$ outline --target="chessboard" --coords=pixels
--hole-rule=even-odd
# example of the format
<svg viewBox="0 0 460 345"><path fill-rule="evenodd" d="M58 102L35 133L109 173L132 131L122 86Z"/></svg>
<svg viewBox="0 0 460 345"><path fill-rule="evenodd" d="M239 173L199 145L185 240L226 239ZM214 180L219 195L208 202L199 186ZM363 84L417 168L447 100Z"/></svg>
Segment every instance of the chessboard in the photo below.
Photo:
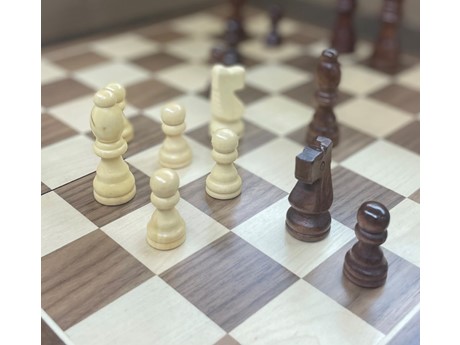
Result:
<svg viewBox="0 0 460 345"><path fill-rule="evenodd" d="M321 52L329 46L330 30L286 17L279 24L284 43L277 47L267 47L263 41L270 24L265 11L250 6L244 11L249 38L239 45L246 70L246 88L238 93L245 106L245 133L239 144L236 165L244 184L240 197L226 201L213 199L205 194L205 180L213 165L208 127L211 115L207 90L211 77L210 50L221 39L227 8L221 6L164 21L65 42L42 49L41 118L41 275L42 337L45 344L220 344L419 344L420 253L419 249L420 185L419 57L403 53L399 70L389 74L373 69L367 64L374 43L359 39L354 53L339 55L342 74L335 113L340 127L340 142L332 154L333 201L331 234L317 243L300 242L289 235L285 227L288 197L296 182L294 174L295 158L305 147L305 133L315 109L315 69ZM93 152L94 139L89 122L95 92L110 82L118 82L128 90L125 114L134 127L134 137L124 157L136 179L137 196L122 206L103 206L94 200L92 185L99 159ZM154 210L150 197L149 178L159 166L158 154L164 135L161 129L160 109L168 102L178 102L186 108L186 138L193 152L192 165L179 170L181 199L176 207L186 222L187 239L182 246L166 252L151 248L146 241L146 226ZM345 279L342 272L345 253L355 244L356 211L364 201L378 200L388 208L391 216L387 241L381 246L390 266L385 286L375 289L359 288Z"/></svg>

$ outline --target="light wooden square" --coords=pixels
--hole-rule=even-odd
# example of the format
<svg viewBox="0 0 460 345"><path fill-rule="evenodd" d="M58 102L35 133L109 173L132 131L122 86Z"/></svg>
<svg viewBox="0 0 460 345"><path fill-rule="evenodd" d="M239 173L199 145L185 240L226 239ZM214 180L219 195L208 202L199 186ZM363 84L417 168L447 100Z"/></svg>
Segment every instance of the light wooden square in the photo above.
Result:
<svg viewBox="0 0 460 345"><path fill-rule="evenodd" d="M177 103L181 105L185 108L186 114L185 120L186 126L186 132L187 132L202 126L203 125L209 123L211 116L211 109L209 100L206 100L201 97L191 94L183 95L179 97L174 98L166 102L151 107L144 110L144 115L145 115L161 123L161 109L168 103Z"/></svg>
<svg viewBox="0 0 460 345"><path fill-rule="evenodd" d="M346 65L341 67L341 80L339 86L339 90L346 92L359 95L368 95L382 88L391 83L391 78L387 75L367 67L360 65Z"/></svg>
<svg viewBox="0 0 460 345"><path fill-rule="evenodd" d="M351 345L362 344L377 344L384 336L383 334L355 315L303 280L299 280L273 300L232 331L230 335L243 345L280 345L303 344Z"/></svg>
<svg viewBox="0 0 460 345"><path fill-rule="evenodd" d="M147 225L155 209L153 205L149 204L101 228L106 233L126 250L134 256L147 267L155 273L160 274L182 260L186 258L228 232L229 230L184 200L182 198L176 207L186 224L186 240L182 245L172 250L164 251L155 249L148 244L146 240L147 230Z"/></svg>
<svg viewBox="0 0 460 345"><path fill-rule="evenodd" d="M77 135L70 138L48 146L41 150L41 181L49 187L53 189L84 176L96 170L99 163L100 159L93 151L93 141L82 135Z"/></svg>
<svg viewBox="0 0 460 345"><path fill-rule="evenodd" d="M225 335L224 331L161 279L157 276L148 280L69 329L65 332L76 345L132 344L141 345L159 344L178 345L188 344L193 345L211 345Z"/></svg>
<svg viewBox="0 0 460 345"><path fill-rule="evenodd" d="M184 39L176 40L170 43L165 46L165 50L169 53L177 56L191 62L192 61L196 62L205 61L209 58L211 50L215 42L209 38L198 36L192 38L188 37Z"/></svg>
<svg viewBox="0 0 460 345"><path fill-rule="evenodd" d="M406 199L393 208L390 213L391 217L390 224L388 230L388 237L383 246L412 263L420 267L420 204L417 203L409 199Z"/></svg>
<svg viewBox="0 0 460 345"><path fill-rule="evenodd" d="M406 112L385 104L376 100L365 98L354 98L335 107L335 113L339 123L342 123L350 127L374 137L382 138L401 128L413 120L413 116Z"/></svg>
<svg viewBox="0 0 460 345"><path fill-rule="evenodd" d="M332 219L330 234L324 240L314 243L303 242L296 239L287 232L285 224L286 218L286 213L290 206L287 196L271 206L237 227L232 231L255 247L300 277L303 277L307 274L324 260L348 242L354 237L354 232L342 224Z"/></svg>
<svg viewBox="0 0 460 345"><path fill-rule="evenodd" d="M211 155L211 150L192 139L188 137L185 137L192 151L193 156L191 164L189 166L174 170L178 173L180 180L180 186L183 186L207 174L209 174L215 163ZM161 168L159 161L159 152L162 144L160 144L141 152L126 159L127 163L128 162L148 176L152 175L154 171Z"/></svg>
<svg viewBox="0 0 460 345"><path fill-rule="evenodd" d="M283 135L303 126L306 127L313 117L314 109L282 95L275 95L271 97L267 97L252 103L246 108L245 118L256 125L279 135Z"/></svg>
<svg viewBox="0 0 460 345"><path fill-rule="evenodd" d="M42 85L63 79L67 76L67 74L65 70L42 57L41 62L41 83Z"/></svg>
<svg viewBox="0 0 460 345"><path fill-rule="evenodd" d="M420 66L418 65L407 70L402 72L396 77L396 81L400 84L416 90L420 90Z"/></svg>
<svg viewBox="0 0 460 345"><path fill-rule="evenodd" d="M74 78L83 83L96 90L98 90L106 86L108 83L115 82L119 83L125 87L145 80L150 77L150 72L147 71L133 64L126 62L109 62L107 63L103 63L79 70L75 73Z"/></svg>
<svg viewBox="0 0 460 345"><path fill-rule="evenodd" d="M125 33L96 41L91 44L93 50L98 53L112 59L133 59L139 57L148 55L158 51L158 44L139 35L134 33Z"/></svg>
<svg viewBox="0 0 460 345"><path fill-rule="evenodd" d="M303 50L302 46L298 44L290 42L284 42L281 46L275 47L268 47L263 39L257 38L258 39L249 40L241 44L240 51L243 55L256 60L261 60L267 62L274 62L282 60L286 60L290 58L293 58L301 54Z"/></svg>
<svg viewBox="0 0 460 345"><path fill-rule="evenodd" d="M203 13L198 13L190 15L181 17L180 19L174 20L171 22L173 29L188 35L198 35L211 36L223 33L225 28L225 21L218 17L209 14Z"/></svg>
<svg viewBox="0 0 460 345"><path fill-rule="evenodd" d="M203 90L210 81L211 75L211 68L205 65L197 63L195 64L189 64L185 63L160 71L156 76L158 79L174 87L187 92L199 91Z"/></svg>
<svg viewBox="0 0 460 345"><path fill-rule="evenodd" d="M95 224L94 224L54 192L52 191L41 196L41 255L44 256L61 247L77 239L98 228Z"/></svg>
<svg viewBox="0 0 460 345"><path fill-rule="evenodd" d="M282 138L278 138L248 153L237 159L236 163L256 175L262 178L283 190L290 193L292 189L297 181L294 176L295 162L296 155L302 152L303 146L288 139Z"/></svg>
<svg viewBox="0 0 460 345"><path fill-rule="evenodd" d="M289 66L274 64L264 64L253 68L248 71L246 77L247 83L252 85L262 90L270 92L280 92L309 81L312 79L312 75L308 72L303 72L300 70Z"/></svg>
<svg viewBox="0 0 460 345"><path fill-rule="evenodd" d="M345 160L341 164L342 166L406 197L410 195L420 188L420 156L410 151L399 146L383 140L378 140Z"/></svg>

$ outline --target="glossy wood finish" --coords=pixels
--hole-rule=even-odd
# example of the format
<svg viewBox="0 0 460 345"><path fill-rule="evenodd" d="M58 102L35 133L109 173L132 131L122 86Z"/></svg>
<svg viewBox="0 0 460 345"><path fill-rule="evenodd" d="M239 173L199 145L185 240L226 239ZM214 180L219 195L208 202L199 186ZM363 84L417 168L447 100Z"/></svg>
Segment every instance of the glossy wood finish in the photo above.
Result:
<svg viewBox="0 0 460 345"><path fill-rule="evenodd" d="M299 278L282 266L260 252L233 233L229 233L222 237L159 276L226 331L229 332L296 281Z"/></svg>
<svg viewBox="0 0 460 345"><path fill-rule="evenodd" d="M357 215L357 223L355 226L355 231L358 241L346 254L344 262L344 276L356 285L366 288L375 288L384 285L387 279L388 263L384 256L382 251L379 246L385 242L387 237L387 230L390 220L390 213L384 205L375 201L370 201L362 204L358 210Z"/></svg>
<svg viewBox="0 0 460 345"><path fill-rule="evenodd" d="M317 136L323 136L332 140L335 147L339 144L339 130L335 114L333 108L336 103L338 87L341 77L340 65L338 61L338 53L333 49L327 49L322 52L316 71L316 81L317 91L315 95L317 106L312 120L307 129L307 133L306 140L309 144L313 143Z"/></svg>
<svg viewBox="0 0 460 345"><path fill-rule="evenodd" d="M398 27L401 20L403 0L383 0L383 5L381 15L381 24L380 31L374 45L374 50L370 62L373 67L386 71L393 71L399 66L400 40L398 34Z"/></svg>
<svg viewBox="0 0 460 345"><path fill-rule="evenodd" d="M232 229L259 212L287 195L285 192L246 170L236 165L239 176L240 175L243 182L241 195L231 200L216 200L205 193L205 182L207 175L201 178L188 184L180 189L181 197L226 227Z"/></svg>
<svg viewBox="0 0 460 345"><path fill-rule="evenodd" d="M353 19L356 6L356 0L337 0L337 16L334 28L333 27L331 42L331 47L335 49L340 53L350 53L354 51L356 38L355 36Z"/></svg>
<svg viewBox="0 0 460 345"><path fill-rule="evenodd" d="M324 239L328 234L330 230L331 218L329 211L333 200L333 194L331 172L332 141L324 137L318 137L315 143L308 146L296 157L295 172L295 176L298 181L289 196L289 202L291 206L288 210L286 216L286 229L292 236L302 241L311 242L315 242Z"/></svg>
<svg viewBox="0 0 460 345"><path fill-rule="evenodd" d="M41 262L42 292L42 307L56 322L61 328L65 330L119 297L154 275L154 274L100 230L97 230L43 257Z"/></svg>

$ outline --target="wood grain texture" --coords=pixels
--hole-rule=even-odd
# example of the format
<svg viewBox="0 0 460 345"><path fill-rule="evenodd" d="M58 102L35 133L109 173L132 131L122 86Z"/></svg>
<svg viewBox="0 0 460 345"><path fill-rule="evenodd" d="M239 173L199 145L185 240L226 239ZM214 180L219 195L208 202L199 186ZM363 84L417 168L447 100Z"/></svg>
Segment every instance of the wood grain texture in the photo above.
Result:
<svg viewBox="0 0 460 345"><path fill-rule="evenodd" d="M47 186L47 185L42 182L41 183L41 195L42 195L50 191L52 190Z"/></svg>
<svg viewBox="0 0 460 345"><path fill-rule="evenodd" d="M240 343L234 339L234 338L227 334L226 336L225 336L213 345L240 345Z"/></svg>
<svg viewBox="0 0 460 345"><path fill-rule="evenodd" d="M48 114L46 113L41 115L41 148L51 144L55 143L72 136L78 134L75 130Z"/></svg>
<svg viewBox="0 0 460 345"><path fill-rule="evenodd" d="M229 229L232 229L243 222L282 198L287 195L287 193L246 170L235 165L242 180L242 193L237 197L230 200L219 200L211 197L205 192L205 187L207 175L186 185L180 189L180 194L182 198L190 203Z"/></svg>
<svg viewBox="0 0 460 345"><path fill-rule="evenodd" d="M356 241L350 241L306 276L304 279L321 291L385 334L389 333L404 317L408 313L419 303L420 269L384 248L382 248L388 263L388 275L386 284L382 287L374 289L361 288L348 281L343 275L342 271L345 254L353 245Z"/></svg>
<svg viewBox="0 0 460 345"><path fill-rule="evenodd" d="M388 342L388 345L420 345L420 312L417 312L405 326Z"/></svg>
<svg viewBox="0 0 460 345"><path fill-rule="evenodd" d="M119 206L107 206L99 204L94 198L93 193L93 188L92 184L95 176L95 172L56 189L55 192L86 217L99 227L101 227L149 203L151 190L149 184L150 178L130 165L130 169L134 176L136 181L136 196L129 202Z"/></svg>
<svg viewBox="0 0 460 345"><path fill-rule="evenodd" d="M61 328L65 330L98 310L154 275L154 274L100 230L96 230L42 258L41 264L42 290L42 307Z"/></svg>
<svg viewBox="0 0 460 345"><path fill-rule="evenodd" d="M243 136L240 140L237 148L239 156L241 156L255 149L276 138L276 135L247 121L242 121L244 122L245 130ZM206 125L198 128L192 131L186 134L212 150L211 139L208 134L209 131L207 123Z"/></svg>
<svg viewBox="0 0 460 345"><path fill-rule="evenodd" d="M226 331L230 331L299 279L279 264L260 252L233 233L230 232L159 276Z"/></svg>
<svg viewBox="0 0 460 345"><path fill-rule="evenodd" d="M398 84L390 84L382 89L375 92L368 96L403 110L412 114L418 114L420 111L420 92Z"/></svg>
<svg viewBox="0 0 460 345"><path fill-rule="evenodd" d="M105 57L100 55L94 52L84 52L80 53L66 57L60 58L53 60L53 64L54 63L66 69L71 71L75 71L84 68L97 65L98 64L109 60Z"/></svg>
<svg viewBox="0 0 460 345"><path fill-rule="evenodd" d="M138 115L130 118L129 120L133 126L134 132L134 136L132 140L128 145L128 151L122 156L125 158L132 156L137 153L157 145L163 142L165 136L161 128L161 124L143 115Z"/></svg>
<svg viewBox="0 0 460 345"><path fill-rule="evenodd" d="M95 91L75 80L70 78L65 79L61 80L44 85L41 88L41 104L46 107L50 107L77 98L81 96L93 94Z"/></svg>
<svg viewBox="0 0 460 345"><path fill-rule="evenodd" d="M382 203L390 210L404 199L404 197L380 185L340 166L332 169L332 176L334 196L334 200L330 211L333 218L337 220L352 229L354 228L356 221L356 212L363 202L370 200L374 200Z"/></svg>
<svg viewBox="0 0 460 345"><path fill-rule="evenodd" d="M411 196L409 196L410 199L420 204L420 189L418 189L418 190L414 192Z"/></svg>
<svg viewBox="0 0 460 345"><path fill-rule="evenodd" d="M310 80L310 82L302 84L286 91L283 94L293 99L311 107L314 108L318 105L315 99L315 95L317 88L314 82ZM337 97L336 102L335 100L335 105L342 103L346 101L352 97L351 94L338 90ZM339 114L337 114L338 118L339 120Z"/></svg>
<svg viewBox="0 0 460 345"><path fill-rule="evenodd" d="M156 72L171 67L180 63L184 63L186 61L175 56L169 54L165 52L160 52L138 58L131 61L131 62L144 68L152 72Z"/></svg>
<svg viewBox="0 0 460 345"><path fill-rule="evenodd" d="M182 92L162 82L151 77L150 79L131 85L126 88L127 101L132 104L138 108L143 109L154 105L160 103L164 102L180 95L182 95Z"/></svg>
<svg viewBox="0 0 460 345"><path fill-rule="evenodd" d="M183 34L175 30L169 26L162 23L158 24L155 24L145 27L140 28L142 29L135 30L135 32L142 35L147 38L157 42L164 43L169 43L175 40L180 39L185 37Z"/></svg>
<svg viewBox="0 0 460 345"><path fill-rule="evenodd" d="M41 344L44 345L65 345L65 344L56 334L48 325L42 318L41 320Z"/></svg>
<svg viewBox="0 0 460 345"><path fill-rule="evenodd" d="M284 64L295 67L303 71L307 71L311 73L315 72L318 61L318 59L317 58L307 54L306 54L291 59L284 62ZM314 82L312 82L313 84L313 88L315 88Z"/></svg>
<svg viewBox="0 0 460 345"><path fill-rule="evenodd" d="M417 119L416 121L410 123L387 137L386 140L390 141L396 144L406 148L414 152L415 153L420 154L420 123Z"/></svg>

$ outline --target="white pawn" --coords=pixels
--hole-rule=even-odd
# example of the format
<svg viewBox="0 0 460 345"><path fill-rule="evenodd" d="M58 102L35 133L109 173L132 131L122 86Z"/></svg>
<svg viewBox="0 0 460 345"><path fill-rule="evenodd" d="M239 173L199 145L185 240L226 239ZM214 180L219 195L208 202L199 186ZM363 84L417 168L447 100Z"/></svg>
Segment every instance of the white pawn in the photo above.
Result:
<svg viewBox="0 0 460 345"><path fill-rule="evenodd" d="M123 126L122 111L117 104L116 96L110 90L104 89L97 92L93 98L94 104L91 114L90 123L91 129L96 138L93 148L95 153L102 158L97 168L96 175L93 181L93 193L96 200L100 203L106 205L119 205L128 202L135 196L136 190L135 179L128 166L122 156L127 150L127 143L122 137Z"/></svg>
<svg viewBox="0 0 460 345"><path fill-rule="evenodd" d="M245 69L241 66L233 66L229 67L218 64L213 66L212 70L211 89L211 109L212 117L209 126L209 135L211 136L217 130L223 128L228 128L235 132L241 139L244 131L244 123L242 119L245 110L244 105L235 92L244 88L245 84Z"/></svg>
<svg viewBox="0 0 460 345"><path fill-rule="evenodd" d="M241 193L242 181L233 163L238 156L237 148L238 146L238 137L231 129L220 129L215 131L212 137L212 145L213 147L212 156L216 163L206 180L206 190L207 194L214 198L223 200L235 198Z"/></svg>
<svg viewBox="0 0 460 345"><path fill-rule="evenodd" d="M108 90L112 91L115 95L117 99L117 103L123 112L126 105L126 91L124 87L118 83L111 83L104 87ZM122 135L124 139L129 143L133 138L134 133L132 125L123 113L123 130Z"/></svg>
<svg viewBox="0 0 460 345"><path fill-rule="evenodd" d="M151 202L156 208L147 226L147 242L153 247L160 250L167 250L175 248L182 244L185 240L186 236L185 227L185 222L178 212L175 207L181 198L178 190L179 186L179 176L175 171L167 168L163 168L154 172L150 180L150 186L152 191L151 196Z"/></svg>
<svg viewBox="0 0 460 345"><path fill-rule="evenodd" d="M183 136L186 127L185 124L185 110L180 104L169 104L161 109L161 118L163 122L162 129L166 137L159 152L159 161L161 166L166 168L177 169L182 168L190 164L192 160L192 152L187 142Z"/></svg>

